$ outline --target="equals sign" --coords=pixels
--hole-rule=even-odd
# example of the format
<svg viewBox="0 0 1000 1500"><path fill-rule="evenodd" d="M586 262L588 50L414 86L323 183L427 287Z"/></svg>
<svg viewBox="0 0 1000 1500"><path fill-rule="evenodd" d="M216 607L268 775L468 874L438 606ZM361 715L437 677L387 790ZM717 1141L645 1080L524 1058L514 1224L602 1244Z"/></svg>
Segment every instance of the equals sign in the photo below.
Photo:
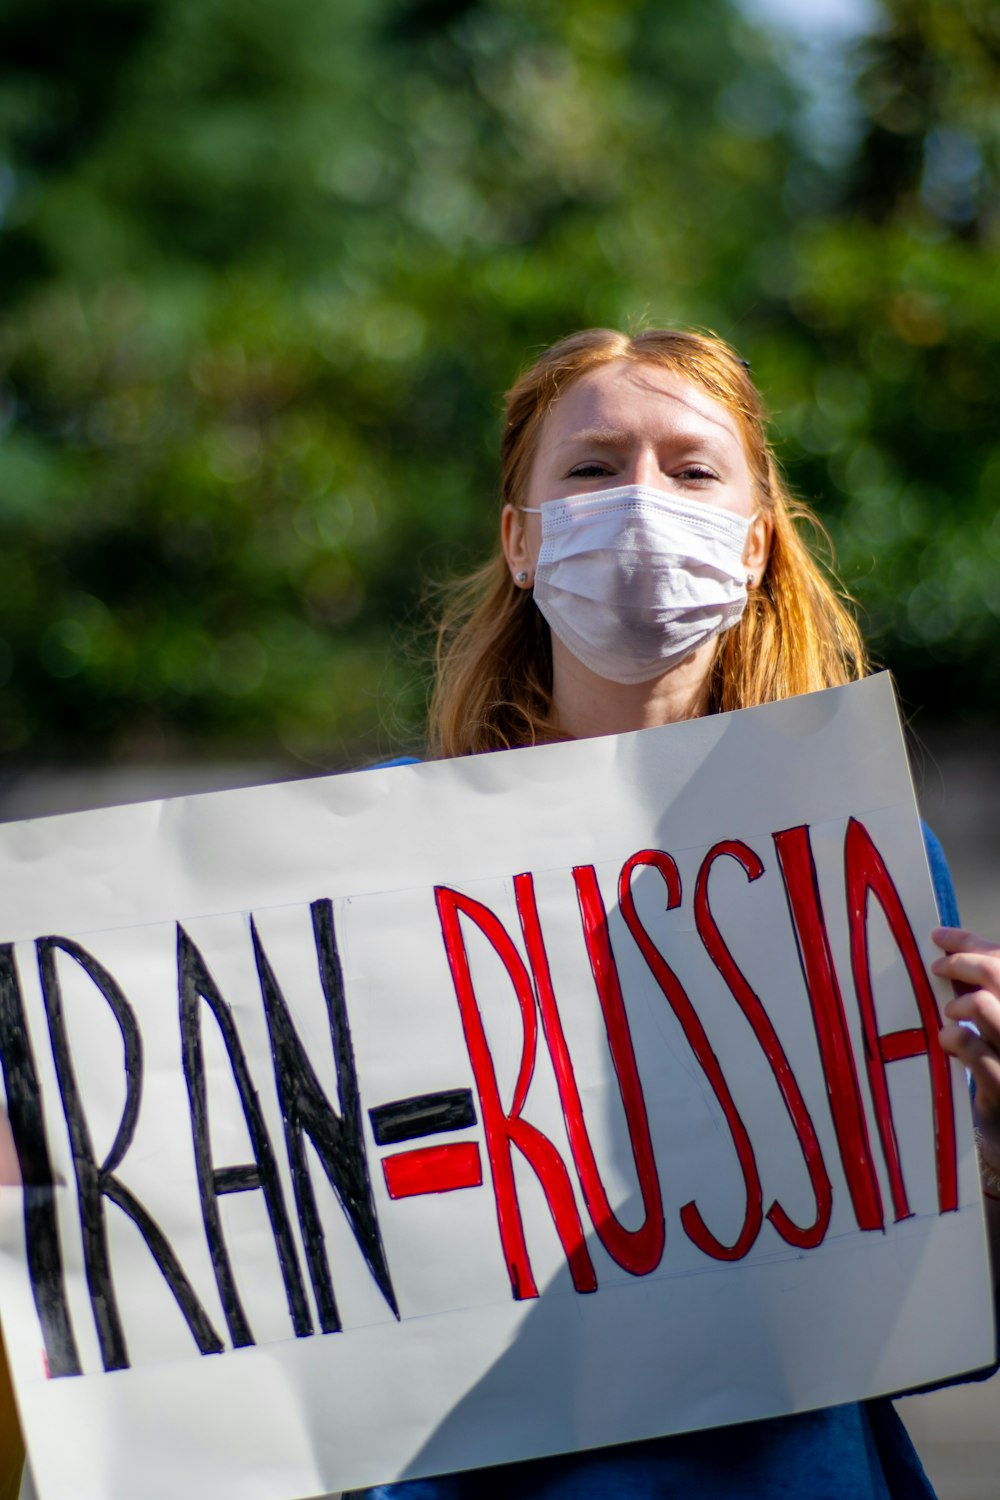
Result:
<svg viewBox="0 0 1000 1500"><path fill-rule="evenodd" d="M474 1140L454 1143L412 1148L382 1158L382 1169L390 1198L397 1199L429 1193L440 1193L483 1184L479 1146ZM477 1119L470 1089L459 1089L421 1095L395 1101L371 1108L368 1113L377 1146L387 1146L475 1126Z"/></svg>

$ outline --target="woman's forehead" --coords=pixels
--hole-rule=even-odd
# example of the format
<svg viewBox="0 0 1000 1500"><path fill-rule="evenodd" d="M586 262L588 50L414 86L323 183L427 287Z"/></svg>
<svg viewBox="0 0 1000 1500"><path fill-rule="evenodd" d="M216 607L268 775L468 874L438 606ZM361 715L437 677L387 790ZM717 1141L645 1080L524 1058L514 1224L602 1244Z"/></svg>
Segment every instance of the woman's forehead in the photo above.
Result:
<svg viewBox="0 0 1000 1500"><path fill-rule="evenodd" d="M731 440L742 446L742 437L734 414L697 384L662 365L619 359L586 372L562 393L546 416L541 433L541 446L560 446L584 433L615 435L671 436L682 430L696 435L700 430L717 441Z"/></svg>

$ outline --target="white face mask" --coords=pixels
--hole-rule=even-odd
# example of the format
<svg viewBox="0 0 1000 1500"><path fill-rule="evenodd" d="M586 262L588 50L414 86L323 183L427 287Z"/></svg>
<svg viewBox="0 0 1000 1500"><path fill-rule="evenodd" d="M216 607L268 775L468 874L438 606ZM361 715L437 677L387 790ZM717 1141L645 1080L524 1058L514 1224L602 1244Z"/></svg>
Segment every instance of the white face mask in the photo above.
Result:
<svg viewBox="0 0 1000 1500"><path fill-rule="evenodd" d="M751 519L708 504L679 499L654 489L632 485L550 501L531 512L542 516L542 539L533 588L535 602L555 635L585 665L600 676L621 683L639 683L659 676L706 642L734 626L746 608L747 568L743 559Z"/></svg>

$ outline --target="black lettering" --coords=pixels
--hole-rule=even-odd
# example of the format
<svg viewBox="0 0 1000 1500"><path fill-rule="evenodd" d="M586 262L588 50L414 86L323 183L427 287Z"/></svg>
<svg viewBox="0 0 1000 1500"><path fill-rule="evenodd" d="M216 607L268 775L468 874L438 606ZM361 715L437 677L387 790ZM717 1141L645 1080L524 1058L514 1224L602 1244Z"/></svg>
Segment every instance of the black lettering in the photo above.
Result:
<svg viewBox="0 0 1000 1500"><path fill-rule="evenodd" d="M254 926L254 947L271 1042L277 1090L284 1123L287 1150L307 1259L324 1332L340 1331L341 1325L324 1244L324 1237L307 1164L303 1136L308 1135L349 1222L356 1241L378 1287L397 1319L399 1314L374 1205L363 1133L360 1097L331 902L323 899L311 905L319 972L327 1008L336 1073L339 1113L332 1108L295 1030L285 1002Z"/></svg>
<svg viewBox="0 0 1000 1500"><path fill-rule="evenodd" d="M208 970L200 951L178 924L178 976L183 1068L189 1096L195 1159L206 1236L227 1324L234 1346L239 1347L255 1343L240 1297L224 1238L218 1198L226 1193L260 1190L264 1195L295 1336L304 1338L314 1331L301 1270L281 1187L274 1152L232 1014ZM207 1003L219 1025L251 1140L255 1162L216 1169L212 1157L200 1022L202 999Z"/></svg>
<svg viewBox="0 0 1000 1500"><path fill-rule="evenodd" d="M401 1099L370 1108L368 1112L376 1145L386 1146L424 1137L433 1134L449 1132L473 1126L478 1123L470 1089L453 1089Z"/></svg>
<svg viewBox="0 0 1000 1500"><path fill-rule="evenodd" d="M111 1273L103 1199L113 1201L136 1225L179 1307L201 1354L218 1353L224 1347L166 1238L154 1219L116 1174L132 1140L138 1115L142 1088L143 1060L141 1036L134 1012L113 976L79 944L67 938L39 938L36 946L53 1056L74 1159L86 1276L104 1369L127 1368L129 1360ZM116 1137L103 1163L97 1166L73 1067L66 1030L56 956L58 950L77 961L109 1004L122 1035L125 1056L126 1100Z"/></svg>
<svg viewBox="0 0 1000 1500"><path fill-rule="evenodd" d="M22 1178L27 1262L34 1300L43 1336L49 1373L53 1377L77 1375L82 1372L66 1297L52 1171L45 1132L40 1090L28 1032L13 947L8 944L0 947L0 1053L11 1129Z"/></svg>

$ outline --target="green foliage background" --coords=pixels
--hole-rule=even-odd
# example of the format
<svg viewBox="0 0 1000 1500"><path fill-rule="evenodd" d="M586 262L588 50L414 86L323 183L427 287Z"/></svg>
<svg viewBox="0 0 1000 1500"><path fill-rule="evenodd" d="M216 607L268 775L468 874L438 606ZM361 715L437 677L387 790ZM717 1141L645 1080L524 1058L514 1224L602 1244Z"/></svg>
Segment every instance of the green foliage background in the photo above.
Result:
<svg viewBox="0 0 1000 1500"><path fill-rule="evenodd" d="M1000 369L998 154L1000 150L1000 12L992 0L885 0L874 30L840 58L817 49L797 56L728 0L30 0L3 0L0 30L0 751L8 763L273 754L333 765L418 740L424 687L407 650L425 580L478 557L493 536L499 395L530 351L583 324L679 323L715 327L752 360L793 486L820 509L879 658L898 672L906 701L938 718L995 721L1000 717L1000 448L996 416Z"/></svg>

